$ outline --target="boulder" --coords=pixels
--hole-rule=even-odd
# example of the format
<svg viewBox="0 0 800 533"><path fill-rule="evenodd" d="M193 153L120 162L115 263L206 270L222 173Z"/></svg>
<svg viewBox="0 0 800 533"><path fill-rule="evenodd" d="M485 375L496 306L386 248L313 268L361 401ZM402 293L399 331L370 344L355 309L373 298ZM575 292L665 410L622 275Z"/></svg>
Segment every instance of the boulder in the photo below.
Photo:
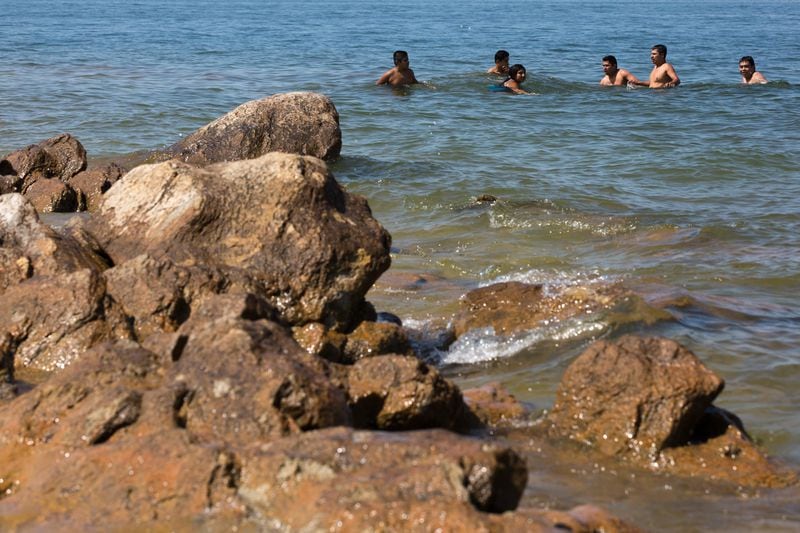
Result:
<svg viewBox="0 0 800 533"><path fill-rule="evenodd" d="M461 309L454 319L455 335L460 336L473 329L493 328L496 335L507 336L581 316L618 313L610 318L616 322L642 321L650 323L671 317L666 312L650 308L630 291L618 284L554 287L512 281L498 283L470 291L461 299Z"/></svg>
<svg viewBox="0 0 800 533"><path fill-rule="evenodd" d="M663 448L687 443L699 419L724 387L724 381L704 366L696 356L679 344L668 339L625 336L616 341L597 341L587 348L569 367L562 378L555 404L548 418L555 431L576 440L591 443L609 455L637 455L646 460L653 460Z"/></svg>
<svg viewBox="0 0 800 533"><path fill-rule="evenodd" d="M384 322L362 321L347 337L343 352L344 363L352 363L366 357L385 354L398 354L413 355L409 340L403 328L394 323Z"/></svg>
<svg viewBox="0 0 800 533"><path fill-rule="evenodd" d="M117 265L144 253L156 258L166 256L177 264L200 264L219 269L237 280L237 285L266 298L281 314L283 321L293 325L319 322L339 330L346 330L362 310L365 293L389 264L390 236L373 217L365 199L342 191L323 162L315 158L272 153L258 159L213 165L201 168L174 161L135 168L105 194L99 209L87 226Z"/></svg>
<svg viewBox="0 0 800 533"><path fill-rule="evenodd" d="M124 168L115 163L112 163L80 172L68 179L69 185L78 193L79 197L80 210L84 210L92 212L96 210L103 194L127 172Z"/></svg>
<svg viewBox="0 0 800 533"><path fill-rule="evenodd" d="M330 99L320 94L295 91L248 102L201 128L169 148L165 153L156 155L156 159L175 158L196 165L206 165L219 162L258 158L269 152L283 152L332 160L338 157L341 147L341 133L338 113Z"/></svg>
<svg viewBox="0 0 800 533"><path fill-rule="evenodd" d="M441 376L438 371L412 356L384 355L359 360L348 370L347 389L356 427L392 430L404 430L437 427L454 428L460 425L468 412L459 389Z"/></svg>
<svg viewBox="0 0 800 533"><path fill-rule="evenodd" d="M67 183L55 179L41 178L29 185L24 195L38 211L43 213L56 212L74 212L78 210L79 205L78 196L74 189Z"/></svg>
<svg viewBox="0 0 800 533"><path fill-rule="evenodd" d="M19 194L8 194L0 197L0 295L10 286L20 283L34 276L56 276L87 268L98 272L108 267L106 260L100 253L84 246L74 235L59 233L40 221L35 208Z"/></svg>
<svg viewBox="0 0 800 533"><path fill-rule="evenodd" d="M40 179L47 178L65 181L86 168L87 161L85 149L80 142L69 134L63 134L8 154L5 158L5 175L9 169L22 180L21 191L24 195L30 186Z"/></svg>
<svg viewBox="0 0 800 533"><path fill-rule="evenodd" d="M506 389L499 382L492 382L476 388L462 390L462 393L466 404L482 424L495 427L512 423L516 421L524 421L529 412L527 408L521 403Z"/></svg>

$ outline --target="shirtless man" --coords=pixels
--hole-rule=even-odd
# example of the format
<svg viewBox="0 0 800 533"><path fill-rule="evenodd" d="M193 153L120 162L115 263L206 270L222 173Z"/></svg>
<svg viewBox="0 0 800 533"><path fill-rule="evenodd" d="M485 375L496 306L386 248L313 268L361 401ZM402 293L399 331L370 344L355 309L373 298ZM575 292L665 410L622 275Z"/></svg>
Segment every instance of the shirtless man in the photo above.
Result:
<svg viewBox="0 0 800 533"><path fill-rule="evenodd" d="M743 56L739 62L739 70L742 77L742 83L747 84L763 84L768 82L766 78L761 73L757 71L754 60L752 56Z"/></svg>
<svg viewBox="0 0 800 533"><path fill-rule="evenodd" d="M489 69L488 69L487 73L491 74L500 75L508 75L510 55L508 51L502 50L498 50L495 55L494 62L495 60L495 65Z"/></svg>
<svg viewBox="0 0 800 533"><path fill-rule="evenodd" d="M393 60L395 67L387 71L377 80L376 85L381 85L388 84L395 87L419 83L415 76L413 71L409 67L409 57L406 51L399 50L394 52L393 56Z"/></svg>
<svg viewBox="0 0 800 533"><path fill-rule="evenodd" d="M649 77L649 81L632 82L634 85L645 86L652 88L664 88L675 87L680 84L680 80L674 68L671 64L666 62L667 48L662 44L658 44L652 47L650 56L651 60L654 65Z"/></svg>
<svg viewBox="0 0 800 533"><path fill-rule="evenodd" d="M618 68L617 61L614 55L608 55L602 58L602 65L605 75L599 82L601 86L621 86L623 85L641 83L636 77L627 70Z"/></svg>

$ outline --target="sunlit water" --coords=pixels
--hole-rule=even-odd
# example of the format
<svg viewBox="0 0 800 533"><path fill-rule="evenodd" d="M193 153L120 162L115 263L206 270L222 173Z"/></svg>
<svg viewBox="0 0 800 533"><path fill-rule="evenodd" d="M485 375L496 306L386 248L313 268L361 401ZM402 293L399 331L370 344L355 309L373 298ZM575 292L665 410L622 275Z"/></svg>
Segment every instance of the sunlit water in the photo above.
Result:
<svg viewBox="0 0 800 533"><path fill-rule="evenodd" d="M438 357L446 373L467 387L498 379L540 411L551 406L562 371L592 339L627 332L667 336L687 345L728 383L717 404L737 413L757 440L773 455L800 466L800 153L800 62L797 51L800 3L794 1L726 2L463 1L343 2L68 1L4 0L5 39L0 40L0 155L65 131L79 137L92 158L114 157L169 144L241 103L279 92L311 89L331 96L340 112L344 147L332 171L349 190L367 196L375 215L393 235L393 278L424 273L431 281L410 287L387 281L369 296L379 309L393 311L416 329L449 321L465 291L500 280L523 280L553 287L622 281L650 301L683 302L668 307L673 321L617 327L598 318L552 325L508 340L475 331ZM783 492L765 492L757 498L710 493L689 483L665 497L662 481L549 469L531 490L531 500L559 507L594 499L654 530L792 530L800 527L800 507ZM684 84L674 90L599 89L600 58L609 52L641 79L648 75L650 45L663 41ZM526 87L538 96L514 96L489 92L486 71L499 47L528 68ZM407 49L421 86L399 91L373 86L397 48ZM739 85L738 57L752 54L771 84L752 87ZM579 479L583 476L609 487L602 498ZM498 197L493 205L474 202L481 193ZM736 507L736 516L719 511Z"/></svg>

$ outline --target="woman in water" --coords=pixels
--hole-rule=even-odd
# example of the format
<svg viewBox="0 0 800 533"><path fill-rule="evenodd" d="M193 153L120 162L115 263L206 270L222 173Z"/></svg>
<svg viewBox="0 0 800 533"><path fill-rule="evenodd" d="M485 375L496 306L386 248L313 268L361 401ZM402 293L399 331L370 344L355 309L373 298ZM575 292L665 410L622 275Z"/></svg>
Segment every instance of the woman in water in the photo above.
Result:
<svg viewBox="0 0 800 533"><path fill-rule="evenodd" d="M502 82L502 87L516 94L531 94L521 88L521 84L526 80L526 70L524 66L520 64L514 64L509 69L507 78Z"/></svg>

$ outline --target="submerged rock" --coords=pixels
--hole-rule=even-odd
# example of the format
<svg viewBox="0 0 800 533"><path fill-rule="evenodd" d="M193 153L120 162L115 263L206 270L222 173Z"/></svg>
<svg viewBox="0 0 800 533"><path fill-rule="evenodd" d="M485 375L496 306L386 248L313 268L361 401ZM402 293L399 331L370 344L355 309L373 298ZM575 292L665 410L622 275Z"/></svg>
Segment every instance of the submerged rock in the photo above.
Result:
<svg viewBox="0 0 800 533"><path fill-rule="evenodd" d="M195 165L206 165L214 163L258 158L269 152L283 152L332 160L338 157L341 147L341 133L338 113L331 100L324 95L307 92L293 92L273 96L244 103L232 111L196 131L171 147L163 154L157 154L156 159L176 158Z"/></svg>

